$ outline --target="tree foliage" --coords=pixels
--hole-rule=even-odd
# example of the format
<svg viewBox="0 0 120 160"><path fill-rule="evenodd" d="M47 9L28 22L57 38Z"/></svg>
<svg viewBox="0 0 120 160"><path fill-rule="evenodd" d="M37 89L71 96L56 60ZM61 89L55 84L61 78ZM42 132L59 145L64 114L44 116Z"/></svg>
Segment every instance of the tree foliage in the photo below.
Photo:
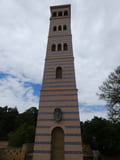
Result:
<svg viewBox="0 0 120 160"><path fill-rule="evenodd" d="M14 132L10 132L8 135L9 143L10 146L19 147L23 145L21 144L28 143L32 143L34 142L35 132L37 117L38 110L34 107L31 107L31 108L20 114L16 117L16 130Z"/></svg>
<svg viewBox="0 0 120 160"><path fill-rule="evenodd" d="M32 107L30 108L24 112L19 114L16 118L16 125L18 128L21 124L25 123L29 125L33 125L36 126L37 117L38 109L37 111L36 107Z"/></svg>
<svg viewBox="0 0 120 160"><path fill-rule="evenodd" d="M18 108L11 108L7 106L3 107L0 107L0 140L8 140L10 146L19 147L24 143L32 143L34 141L35 131L37 116L37 114L38 110L34 107L29 108L29 109L22 113L19 113L17 109Z"/></svg>
<svg viewBox="0 0 120 160"><path fill-rule="evenodd" d="M8 133L11 131L15 130L16 122L16 117L18 116L18 112L17 108L10 108L7 106L3 107L0 107L0 140L8 140Z"/></svg>
<svg viewBox="0 0 120 160"><path fill-rule="evenodd" d="M33 125L29 125L26 123L24 123L19 126L21 127L18 127L16 131L12 132L11 131L8 135L9 139L9 146L17 147L21 147L24 143L32 143L34 142L35 130L35 126Z"/></svg>
<svg viewBox="0 0 120 160"><path fill-rule="evenodd" d="M120 129L120 123L113 123L110 121L102 118L94 117L91 121L81 122L81 127L82 137L83 143L88 144L90 144L90 142L93 136L95 136L97 140L100 152L106 155L114 156L119 155L120 151L120 135L119 137Z"/></svg>
<svg viewBox="0 0 120 160"><path fill-rule="evenodd" d="M100 93L98 94L99 98L104 100L106 101L106 105L108 108L108 115L110 119L114 122L120 121L120 66L118 66L116 70L109 75L107 80L103 82L103 84L99 87Z"/></svg>

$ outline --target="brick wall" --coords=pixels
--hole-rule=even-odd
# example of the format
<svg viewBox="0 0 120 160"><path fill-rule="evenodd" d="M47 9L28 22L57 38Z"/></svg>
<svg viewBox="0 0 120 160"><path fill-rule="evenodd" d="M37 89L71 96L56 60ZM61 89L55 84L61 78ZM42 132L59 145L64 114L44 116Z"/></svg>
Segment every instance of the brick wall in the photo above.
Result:
<svg viewBox="0 0 120 160"><path fill-rule="evenodd" d="M11 148L3 146L0 147L0 160L25 160L26 159L28 154L33 152L33 144L25 144L21 147L23 148Z"/></svg>
<svg viewBox="0 0 120 160"><path fill-rule="evenodd" d="M8 141L0 141L0 148L3 147L7 147L8 145Z"/></svg>

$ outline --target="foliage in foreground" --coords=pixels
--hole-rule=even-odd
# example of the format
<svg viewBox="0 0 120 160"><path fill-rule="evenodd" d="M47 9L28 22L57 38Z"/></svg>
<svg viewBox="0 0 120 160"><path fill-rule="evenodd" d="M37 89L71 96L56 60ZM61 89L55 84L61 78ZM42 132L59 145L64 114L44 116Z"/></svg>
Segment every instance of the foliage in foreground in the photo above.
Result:
<svg viewBox="0 0 120 160"><path fill-rule="evenodd" d="M90 144L90 142L93 136L95 136L97 140L100 152L106 155L108 155L115 156L120 154L120 135L119 137L120 129L120 123L112 123L111 121L101 118L95 117L90 121L81 122L82 139L84 144Z"/></svg>
<svg viewBox="0 0 120 160"><path fill-rule="evenodd" d="M8 136L9 138L9 145L15 147L20 147L23 145L21 144L28 143L32 143L34 142L34 138L35 134L34 136L35 131L35 127L33 125L29 125L26 123L24 123L19 126L21 127L17 127L19 128L14 132L10 132Z"/></svg>
<svg viewBox="0 0 120 160"><path fill-rule="evenodd" d="M35 130L37 118L37 114L38 110L34 107L31 107L31 108L27 110L23 113L18 115L16 118L16 125L17 127L15 131L9 133L8 136L9 144L10 146L19 147L23 145L21 144L28 143L33 143L34 141L35 134Z"/></svg>
<svg viewBox="0 0 120 160"><path fill-rule="evenodd" d="M107 80L103 82L103 84L99 87L100 93L98 94L99 98L105 100L106 104L106 105L108 108L108 115L111 121L112 120L114 122L120 122L120 66L118 66L115 70L114 72L113 72L109 75Z"/></svg>
<svg viewBox="0 0 120 160"><path fill-rule="evenodd" d="M10 108L7 106L3 107L0 107L0 140L8 140L10 146L19 147L23 145L21 144L28 143L32 143L34 142L35 130L36 122L37 118L37 114L38 110L34 107L32 107L24 112L23 113L19 113L17 109L18 108Z"/></svg>
<svg viewBox="0 0 120 160"><path fill-rule="evenodd" d="M15 124L16 118L18 115L19 114L17 108L10 108L7 106L3 107L0 107L0 140L8 140L8 133L16 129L16 122Z"/></svg>

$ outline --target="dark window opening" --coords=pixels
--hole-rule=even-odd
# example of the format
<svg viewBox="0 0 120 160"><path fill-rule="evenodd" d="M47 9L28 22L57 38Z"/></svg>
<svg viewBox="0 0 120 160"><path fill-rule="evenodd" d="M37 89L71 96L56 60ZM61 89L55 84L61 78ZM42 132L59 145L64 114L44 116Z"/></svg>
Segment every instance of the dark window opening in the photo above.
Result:
<svg viewBox="0 0 120 160"><path fill-rule="evenodd" d="M62 68L61 67L57 67L56 70L56 79L62 79Z"/></svg>
<svg viewBox="0 0 120 160"><path fill-rule="evenodd" d="M58 30L61 31L62 29L62 27L60 26L58 26Z"/></svg>
<svg viewBox="0 0 120 160"><path fill-rule="evenodd" d="M52 17L56 17L57 16L57 12L53 12L52 15Z"/></svg>
<svg viewBox="0 0 120 160"><path fill-rule="evenodd" d="M57 49L59 51L63 50L62 49L62 48L61 44L58 44Z"/></svg>
<svg viewBox="0 0 120 160"><path fill-rule="evenodd" d="M53 31L56 31L57 29L57 27L55 25L53 28Z"/></svg>
<svg viewBox="0 0 120 160"><path fill-rule="evenodd" d="M58 14L58 16L62 16L62 11L59 11Z"/></svg>
<svg viewBox="0 0 120 160"><path fill-rule="evenodd" d="M67 26L65 24L63 27L63 30L67 30Z"/></svg>
<svg viewBox="0 0 120 160"><path fill-rule="evenodd" d="M65 51L68 50L68 45L65 43L63 47Z"/></svg>
<svg viewBox="0 0 120 160"><path fill-rule="evenodd" d="M56 46L57 45L53 44L51 49L52 51L56 51Z"/></svg>
<svg viewBox="0 0 120 160"><path fill-rule="evenodd" d="M68 11L64 11L64 16L68 16Z"/></svg>

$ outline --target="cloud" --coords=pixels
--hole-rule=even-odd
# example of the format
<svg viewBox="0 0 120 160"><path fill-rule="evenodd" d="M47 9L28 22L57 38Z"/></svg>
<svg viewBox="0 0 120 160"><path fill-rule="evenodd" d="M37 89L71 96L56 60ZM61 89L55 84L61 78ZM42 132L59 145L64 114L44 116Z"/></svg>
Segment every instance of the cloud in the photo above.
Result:
<svg viewBox="0 0 120 160"><path fill-rule="evenodd" d="M0 79L0 96L1 104L0 104L1 106L5 106L8 105L10 107L15 107L15 106L20 110L18 111L22 112L29 108L29 107L36 106L36 107L38 106L39 98L40 97L34 96L34 92L32 87L29 85L26 87L24 83L25 82L20 81L19 79L14 77L14 78L10 76L8 76L5 78Z"/></svg>
<svg viewBox="0 0 120 160"><path fill-rule="evenodd" d="M95 117L100 117L108 119L107 108L105 106L99 105L89 105L81 103L79 105L79 113L80 121L84 121L93 119Z"/></svg>
<svg viewBox="0 0 120 160"><path fill-rule="evenodd" d="M89 112L80 112L80 121L84 121L82 122L93 119L95 117L101 117L106 119L107 117L108 119L107 115L107 111L93 111Z"/></svg>
<svg viewBox="0 0 120 160"><path fill-rule="evenodd" d="M40 47L46 45L47 36L44 31L46 30L42 31L43 34L40 32L43 27L42 22L46 23L43 19L39 20L37 19L41 17L41 9L39 13L35 10L34 14L31 13L29 8L26 3L20 3L15 1L11 1L11 2L6 5L7 4L2 4L0 9L3 11L1 11L2 16L0 28L0 38L1 36L0 45L0 52L1 56L0 63L1 61L0 69L1 71L6 73L6 72L17 76L18 77L26 79L33 82L41 82L42 78L43 67L44 61L46 47ZM7 10L6 12L4 11L7 6ZM39 79L38 76L38 71L39 73ZM35 9L33 8L32 12ZM39 17L36 16L40 15Z"/></svg>
<svg viewBox="0 0 120 160"><path fill-rule="evenodd" d="M73 16L72 26L73 36L73 43L75 59L75 66L76 74L77 86L79 90L79 102L83 103L87 103L87 105L94 105L98 104L103 106L104 102L100 101L96 95L97 91L99 93L98 88L107 77L120 63L120 53L119 55L120 49L119 45L120 37L120 29L119 31L120 23L120 13L118 5L119 1L115 1L118 3L116 3L112 1L90 1L86 3L86 1L81 1L78 3L82 5L77 5L77 7L74 11ZM77 21L77 26L76 24ZM77 36L77 41L76 39Z"/></svg>
<svg viewBox="0 0 120 160"><path fill-rule="evenodd" d="M66 4L69 1L65 0L58 1L60 0L51 1L45 0L44 2L37 0L22 0L18 1L12 0L5 0L0 2L0 68L0 72L10 75L1 79L0 80L0 99L1 105L8 105L13 106L17 105L20 111L22 111L29 107L33 105L38 106L37 102L38 102L39 97L34 94L35 90L35 85L41 84L42 82L45 55L46 53L47 41L49 26L49 17L50 15L49 6L62 4ZM75 67L76 79L79 96L79 103L83 103L87 106L93 106L98 105L102 106L106 104L99 100L95 93L99 92L98 88L107 77L120 63L120 44L119 46L120 38L120 12L119 8L120 4L119 0L114 1L110 0L103 1L93 0L89 1L83 0L76 0L74 1L70 0L69 3L72 3L72 26L73 46L75 61ZM100 111L98 112L93 109L90 113L86 113L88 117L94 113L102 116L104 111ZM86 112L82 112L83 116ZM25 86L26 83L30 85Z"/></svg>

